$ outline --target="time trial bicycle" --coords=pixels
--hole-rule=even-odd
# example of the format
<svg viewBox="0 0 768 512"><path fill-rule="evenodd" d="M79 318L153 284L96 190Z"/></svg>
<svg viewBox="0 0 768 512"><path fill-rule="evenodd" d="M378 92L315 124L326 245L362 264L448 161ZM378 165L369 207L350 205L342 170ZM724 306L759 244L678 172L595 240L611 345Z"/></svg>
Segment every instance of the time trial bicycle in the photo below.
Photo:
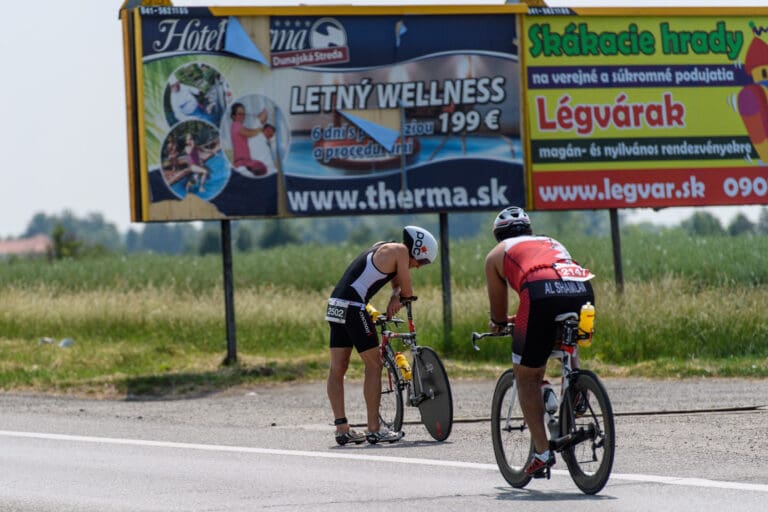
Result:
<svg viewBox="0 0 768 512"><path fill-rule="evenodd" d="M584 369L574 368L574 360L578 360L579 340L591 340L591 335L580 332L578 326L579 315L575 312L557 315L557 341L549 358L561 361L561 376L559 404L547 403L547 396L543 392L545 424L548 430L550 449L562 455L572 479L579 489L588 494L596 494L605 486L611 474L615 450L614 416L607 391L595 373ZM508 368L499 378L496 384L492 401L491 422L492 443L497 464L505 480L515 488L524 488L534 476L525 473L525 468L532 459L534 452L532 440L520 406L514 370ZM511 323L500 333L472 333L472 344L478 350L477 340L491 336L510 336L515 326Z"/></svg>
<svg viewBox="0 0 768 512"><path fill-rule="evenodd" d="M387 318L368 304L367 308L375 324L380 330L381 337L380 354L386 374L382 380L382 390L379 416L382 424L393 431L401 431L404 420L404 404L419 408L422 423L433 438L438 441L444 441L450 435L453 421L453 405L450 384L443 364L435 351L428 347L418 345L416 329L413 322L412 303L417 297L402 302L406 309L408 332L401 332L390 330L389 325L407 323L398 317ZM409 364L402 351L396 351L393 342L398 342L402 349L409 349L413 358Z"/></svg>

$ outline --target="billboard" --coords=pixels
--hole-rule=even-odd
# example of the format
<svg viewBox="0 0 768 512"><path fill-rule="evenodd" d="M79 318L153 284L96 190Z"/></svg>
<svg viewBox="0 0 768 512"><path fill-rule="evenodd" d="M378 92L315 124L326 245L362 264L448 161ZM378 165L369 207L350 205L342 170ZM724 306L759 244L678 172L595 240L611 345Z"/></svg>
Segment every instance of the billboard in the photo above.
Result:
<svg viewBox="0 0 768 512"><path fill-rule="evenodd" d="M521 141L520 68L518 60L516 13L524 12L525 6L203 8L141 6L122 12L126 53L132 212L133 221L205 220L250 217L344 215L495 210L510 204L525 204L524 157Z"/></svg>
<svg viewBox="0 0 768 512"><path fill-rule="evenodd" d="M534 209L602 209L606 208L765 204L768 200L768 9L581 9L578 14L570 9L533 9L522 18L521 43L524 77L526 142L530 179L529 199Z"/></svg>

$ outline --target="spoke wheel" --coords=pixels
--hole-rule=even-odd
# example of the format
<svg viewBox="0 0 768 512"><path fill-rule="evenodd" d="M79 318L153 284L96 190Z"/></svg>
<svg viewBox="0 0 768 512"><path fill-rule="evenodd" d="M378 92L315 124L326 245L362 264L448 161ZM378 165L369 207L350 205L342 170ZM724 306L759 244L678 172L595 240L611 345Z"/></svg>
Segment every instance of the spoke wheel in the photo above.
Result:
<svg viewBox="0 0 768 512"><path fill-rule="evenodd" d="M507 369L498 380L494 392L492 403L491 430L494 453L498 466L502 475L509 484L516 488L525 487L532 478L523 471L533 454L532 444L528 427L524 420L517 394L517 387L514 373L512 369Z"/></svg>
<svg viewBox="0 0 768 512"><path fill-rule="evenodd" d="M586 440L562 450L562 456L566 463L570 474L577 487L587 494L595 494L603 488L609 479L613 464L615 448L615 434L612 407L605 388L594 373L586 370L579 370L577 377L569 387L567 397L560 407L561 434L576 433L580 432L589 434ZM583 413L578 412L576 405L581 399L586 408Z"/></svg>
<svg viewBox="0 0 768 512"><path fill-rule="evenodd" d="M399 378L396 366L390 355L387 353L384 359L384 366L385 370L382 379L382 390L380 399L379 414L379 419L382 426L392 431L402 431L404 413L403 392L399 383Z"/></svg>

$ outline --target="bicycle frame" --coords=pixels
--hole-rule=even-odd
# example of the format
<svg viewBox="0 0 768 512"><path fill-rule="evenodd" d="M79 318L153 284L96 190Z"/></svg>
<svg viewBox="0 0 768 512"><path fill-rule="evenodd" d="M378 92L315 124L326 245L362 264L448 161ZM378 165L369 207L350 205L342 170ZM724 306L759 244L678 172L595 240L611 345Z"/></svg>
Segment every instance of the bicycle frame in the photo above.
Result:
<svg viewBox="0 0 768 512"><path fill-rule="evenodd" d="M543 417L548 433L550 449L560 453L575 484L586 494L594 494L600 491L609 479L615 452L615 428L610 400L604 387L594 372L577 368L579 341L592 336L579 330L577 313L565 313L554 318L557 328L556 343L548 358L560 360L561 366L560 402L555 410L545 404ZM533 455L533 446L519 401L514 369L507 369L497 380L491 405L491 437L497 464L506 481L516 488L527 486L531 479L549 475L548 471L543 475L527 474L524 469ZM514 326L510 324L499 333L472 333L472 344L478 350L477 340L490 336L506 336L511 334Z"/></svg>
<svg viewBox="0 0 768 512"><path fill-rule="evenodd" d="M573 368L573 360L578 357L578 340L582 337L578 332L578 313L564 313L556 317L555 321L558 326L558 338L549 358L559 360L561 365L561 382L559 398L560 404L567 395L567 391L571 382L576 376L579 370ZM580 442L595 434L593 432L571 432L559 437L561 419L555 421L554 416L558 413L550 414L545 409L545 426L549 427L552 446L559 451L569 446ZM511 322L507 327L498 333L472 333L472 343L475 350L479 351L478 340L487 337L498 337L511 335L515 325ZM569 408L569 414L573 415L573 410ZM573 426L573 420L569 423Z"/></svg>
<svg viewBox="0 0 768 512"><path fill-rule="evenodd" d="M380 356L383 363L387 353L391 361L395 361L395 352L390 343L394 339L400 339L403 343L412 353L411 365L412 375L411 379L406 379L401 375L397 383L392 383L392 374L388 376L390 390L396 384L402 389L408 389L408 405L417 406L425 400L431 398L425 393L419 369L415 362L415 357L419 352L421 347L417 343L417 335L413 319L411 302L406 302L405 306L407 313L407 321L397 318L379 317L375 323L380 326L381 334ZM394 324L408 322L408 332L399 332L387 329L386 325L390 322Z"/></svg>

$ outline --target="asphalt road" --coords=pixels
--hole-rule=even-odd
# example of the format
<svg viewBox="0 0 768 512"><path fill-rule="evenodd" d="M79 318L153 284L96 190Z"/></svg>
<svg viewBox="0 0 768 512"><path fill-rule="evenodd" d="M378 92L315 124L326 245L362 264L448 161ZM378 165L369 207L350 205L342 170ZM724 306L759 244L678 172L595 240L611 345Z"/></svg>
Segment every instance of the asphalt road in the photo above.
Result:
<svg viewBox="0 0 768 512"><path fill-rule="evenodd" d="M165 401L107 401L0 393L0 511L334 510L340 511L414 508L420 510L510 510L572 510L575 504L581 509L613 511L657 510L700 511L731 509L736 503L740 512L763 511L768 493L768 424L768 380L703 379L671 381L612 379L605 381L616 412L617 450L612 479L598 496L585 496L572 484L563 463L558 464L550 481L535 480L523 491L510 488L495 467L488 423L493 381L452 381L456 422L449 440L435 443L418 421L418 410L406 408L406 438L393 445L336 447L323 383L272 385L231 391L192 399ZM350 381L347 391L348 416L353 423L362 422L364 410L359 383Z"/></svg>

